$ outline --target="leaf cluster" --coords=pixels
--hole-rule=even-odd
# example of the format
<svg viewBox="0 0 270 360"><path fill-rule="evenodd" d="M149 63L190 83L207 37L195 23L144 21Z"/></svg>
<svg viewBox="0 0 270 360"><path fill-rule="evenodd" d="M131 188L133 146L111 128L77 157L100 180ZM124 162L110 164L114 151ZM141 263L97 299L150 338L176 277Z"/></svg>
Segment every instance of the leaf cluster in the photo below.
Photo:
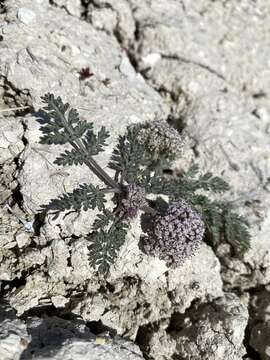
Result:
<svg viewBox="0 0 270 360"><path fill-rule="evenodd" d="M189 203L200 212L206 226L206 241L214 247L223 241L229 242L237 254L249 249L251 238L247 221L234 210L229 202L224 201L221 197L223 193L227 192L230 188L227 182L220 177L213 175L210 171L202 175L199 171L199 166L194 163L187 170L173 176L168 175L163 171L170 168L172 159L168 160L161 157L159 159L153 158L146 144L138 144L138 133L139 128L127 132L126 137L122 137L118 143L116 156L113 157L113 168L117 169L122 174L126 181L131 180L144 187L148 193L161 194L167 195L171 201L181 198L185 199ZM132 177L126 177L131 163L132 175ZM210 200L213 196L220 199ZM130 163L128 159L133 159Z"/></svg>

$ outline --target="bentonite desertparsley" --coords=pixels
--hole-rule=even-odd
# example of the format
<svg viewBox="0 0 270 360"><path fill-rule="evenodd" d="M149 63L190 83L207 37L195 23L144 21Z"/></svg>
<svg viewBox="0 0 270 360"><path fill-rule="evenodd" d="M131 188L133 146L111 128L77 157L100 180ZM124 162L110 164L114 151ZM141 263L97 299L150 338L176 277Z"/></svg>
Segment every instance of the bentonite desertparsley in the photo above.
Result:
<svg viewBox="0 0 270 360"><path fill-rule="evenodd" d="M183 264L185 260L195 254L202 242L205 229L203 222L199 214L187 204L187 202L181 199L171 204L164 215L154 215L152 228L148 237L144 237L143 244L144 249L147 254L159 257L161 260L165 260L169 266L175 267Z"/></svg>
<svg viewBox="0 0 270 360"><path fill-rule="evenodd" d="M179 133L164 121L155 121L141 125L129 127L126 134L120 136L108 166L116 172L113 179L99 165L93 157L104 150L109 133L103 126L97 133L93 129L93 123L80 120L77 110L69 108L69 104L65 104L60 97L55 98L53 94L46 94L42 99L46 106L38 113L43 135L39 141L44 144L69 144L70 149L60 154L53 163L59 166L86 165L103 183L105 187L96 186L92 184L81 184L71 192L66 193L42 206L42 210L53 214L55 219L63 211L70 210L74 211L96 209L100 211L93 225L93 230L87 237L89 241L89 262L100 271L107 272L117 256L119 250L125 240L128 229L128 222L140 213L146 213L149 221L147 236L142 237L143 249L146 254L159 257L172 267L182 265L187 258L196 253L204 237L204 222L207 226L206 240L213 245L225 239L237 248L247 249L250 238L246 221L237 214L233 212L226 202L211 201L202 191L219 194L229 189L225 181L208 173L195 178L198 168L193 165L189 170L178 175L167 175L166 171L171 165L173 160L183 147L183 140ZM169 197L171 203L165 203L165 213L158 208L157 201L149 201L146 193L163 194ZM111 193L114 204L114 210L107 210L106 206L107 193Z"/></svg>
<svg viewBox="0 0 270 360"><path fill-rule="evenodd" d="M139 133L139 140L147 143L148 148L155 156L166 155L167 157L171 156L173 157L179 155L183 149L183 141L182 137L179 133L173 126L169 126L167 122L163 120L156 120L154 121L145 123Z"/></svg>

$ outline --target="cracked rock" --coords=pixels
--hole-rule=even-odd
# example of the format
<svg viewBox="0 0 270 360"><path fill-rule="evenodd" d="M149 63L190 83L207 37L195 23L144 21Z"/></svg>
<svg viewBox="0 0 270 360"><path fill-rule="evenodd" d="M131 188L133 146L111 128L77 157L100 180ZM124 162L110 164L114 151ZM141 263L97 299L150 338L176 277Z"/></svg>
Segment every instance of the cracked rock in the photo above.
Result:
<svg viewBox="0 0 270 360"><path fill-rule="evenodd" d="M209 360L239 360L246 352L243 343L248 317L248 312L247 308L239 299L235 294L227 293L223 297L215 300L207 304L199 304L194 302L190 308L183 314L179 312L174 312L168 322L164 322L158 328L155 324L141 327L137 337L137 341L140 345L149 355L151 359L159 360L174 359L200 360L206 358Z"/></svg>
<svg viewBox="0 0 270 360"><path fill-rule="evenodd" d="M225 294L224 298L219 299L208 305L204 305L196 311L188 316L183 317L182 324L175 324L174 326L180 326L181 330L174 330L171 334L176 342L176 350L178 355L186 359L203 359L207 353L207 359L212 360L221 360L225 359L232 360L238 360L244 356L246 352L243 343L248 317L248 309L239 300L235 294Z"/></svg>

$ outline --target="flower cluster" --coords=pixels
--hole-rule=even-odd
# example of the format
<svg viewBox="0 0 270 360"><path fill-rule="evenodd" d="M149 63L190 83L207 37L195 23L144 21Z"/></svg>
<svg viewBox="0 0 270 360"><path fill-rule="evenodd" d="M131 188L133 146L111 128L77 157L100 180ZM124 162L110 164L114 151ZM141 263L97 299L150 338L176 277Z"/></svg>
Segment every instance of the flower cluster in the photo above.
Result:
<svg viewBox="0 0 270 360"><path fill-rule="evenodd" d="M182 199L170 204L165 215L155 215L152 225L152 228L147 237L143 238L143 248L146 254L158 257L162 260L166 261L168 266L176 267L183 264L184 261L195 253L201 244L204 234L204 225L199 214L195 211Z"/></svg>
<svg viewBox="0 0 270 360"><path fill-rule="evenodd" d="M146 199L146 194L145 190L141 187L134 184L130 184L124 187L124 196L121 202L121 215L126 219L131 219L136 217L140 208L141 210L143 207L148 205L148 203Z"/></svg>
<svg viewBox="0 0 270 360"><path fill-rule="evenodd" d="M158 155L162 154L168 156L173 156L173 157L181 152L183 148L183 138L179 133L174 127L169 125L166 121L161 120L157 120L152 122L148 122L145 124L140 132L140 140L146 143L148 147L154 154Z"/></svg>

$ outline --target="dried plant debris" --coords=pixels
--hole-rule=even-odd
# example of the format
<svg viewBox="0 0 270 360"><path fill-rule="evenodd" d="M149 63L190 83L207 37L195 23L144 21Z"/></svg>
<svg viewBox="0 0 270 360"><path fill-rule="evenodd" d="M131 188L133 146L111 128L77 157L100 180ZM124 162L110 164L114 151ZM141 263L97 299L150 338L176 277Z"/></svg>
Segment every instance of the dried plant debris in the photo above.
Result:
<svg viewBox="0 0 270 360"><path fill-rule="evenodd" d="M198 166L194 164L186 171L182 171L179 175L167 176L163 170L170 168L175 157L182 150L183 140L180 134L166 122L158 121L129 127L125 135L120 135L108 166L116 172L113 179L95 161L94 156L104 150L110 134L103 126L98 132L94 131L93 124L80 120L78 112L53 94L46 94L42 99L45 104L39 119L43 135L39 141L44 144L70 144L72 148L60 154L54 161L58 166L86 164L93 173L105 184L104 188L90 184L82 184L71 192L66 193L44 205L41 210L53 212L55 218L64 210L96 209L100 211L93 226L93 231L88 235L91 265L106 274L115 260L127 234L129 221L141 212L145 214L148 221L142 241L142 248L146 254L158 257L173 267L182 265L186 259L195 254L204 239L214 247L223 240L229 242L237 253L241 252L249 248L250 236L246 220L234 211L231 203L221 200L211 200L206 194L219 196L229 190L229 185L222 179L210 173L200 175ZM170 203L163 201L150 201L147 197L147 193L168 195ZM111 193L115 207L112 211L106 208L106 193Z"/></svg>

